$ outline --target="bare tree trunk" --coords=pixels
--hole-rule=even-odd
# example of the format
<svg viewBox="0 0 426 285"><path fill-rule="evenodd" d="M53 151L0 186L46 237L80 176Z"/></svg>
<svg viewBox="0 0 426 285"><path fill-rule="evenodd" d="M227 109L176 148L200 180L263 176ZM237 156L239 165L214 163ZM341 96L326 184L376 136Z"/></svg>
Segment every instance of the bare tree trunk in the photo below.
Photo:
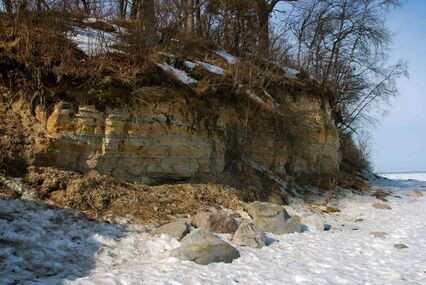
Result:
<svg viewBox="0 0 426 285"><path fill-rule="evenodd" d="M224 15L223 23L224 29L224 44L225 48L229 48L229 22L228 11L227 6L225 6Z"/></svg>
<svg viewBox="0 0 426 285"><path fill-rule="evenodd" d="M201 16L201 5L200 0L195 0L195 9L196 27L196 34L201 37L203 33L202 29Z"/></svg>
<svg viewBox="0 0 426 285"><path fill-rule="evenodd" d="M37 12L41 12L42 8L41 5L41 3L42 5L41 0L37 0L36 2L37 6Z"/></svg>
<svg viewBox="0 0 426 285"><path fill-rule="evenodd" d="M27 10L28 4L28 0L20 0L19 3L18 9L19 13L21 13Z"/></svg>
<svg viewBox="0 0 426 285"><path fill-rule="evenodd" d="M259 34L259 46L262 48L269 48L269 13L265 11L261 11L259 14L259 29L260 27Z"/></svg>
<svg viewBox="0 0 426 285"><path fill-rule="evenodd" d="M131 10L130 15L131 19L137 19L139 13L140 3L141 0L132 0Z"/></svg>
<svg viewBox="0 0 426 285"><path fill-rule="evenodd" d="M90 13L90 9L88 0L81 0L81 1L83 5L83 10L85 14L85 15L89 15Z"/></svg>
<svg viewBox="0 0 426 285"><path fill-rule="evenodd" d="M12 0L3 0L3 3L7 14L12 14L13 12Z"/></svg>
<svg viewBox="0 0 426 285"><path fill-rule="evenodd" d="M186 0L186 32L188 35L192 35L194 32L194 21L193 4L193 0Z"/></svg>
<svg viewBox="0 0 426 285"><path fill-rule="evenodd" d="M126 16L127 4L128 3L127 0L119 0L119 18L121 19L125 19Z"/></svg>
<svg viewBox="0 0 426 285"><path fill-rule="evenodd" d="M265 49L265 50L269 48L269 17L273 10L275 6L279 1L280 0L274 0L269 3L267 0L256 0L257 8L257 12L259 24L259 46L261 49Z"/></svg>
<svg viewBox="0 0 426 285"><path fill-rule="evenodd" d="M148 44L152 44L155 43L156 39L156 26L155 15L154 0L142 0L141 5L141 15L144 28Z"/></svg>
<svg viewBox="0 0 426 285"><path fill-rule="evenodd" d="M257 12L259 23L259 44L260 48L264 48L265 50L269 49L270 42L269 41L269 34L270 30L269 23L269 18L271 14L274 10L277 4L282 1L287 2L295 2L299 0L296 0L255 0L257 8Z"/></svg>

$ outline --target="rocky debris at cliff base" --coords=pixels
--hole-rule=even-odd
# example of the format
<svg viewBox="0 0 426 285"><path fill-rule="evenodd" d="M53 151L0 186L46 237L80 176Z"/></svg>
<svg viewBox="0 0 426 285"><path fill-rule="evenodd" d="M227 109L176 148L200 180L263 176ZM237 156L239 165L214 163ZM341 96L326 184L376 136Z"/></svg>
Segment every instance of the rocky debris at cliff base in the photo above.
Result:
<svg viewBox="0 0 426 285"><path fill-rule="evenodd" d="M318 214L312 214L304 216L300 219L300 223L306 226L311 230L317 230L321 231L325 230L325 222L323 218Z"/></svg>
<svg viewBox="0 0 426 285"><path fill-rule="evenodd" d="M162 226L153 230L151 233L153 235L158 235L165 234L173 237L179 240L180 240L186 236L189 232L189 226L187 222L183 221L177 221L175 222L169 223Z"/></svg>
<svg viewBox="0 0 426 285"><path fill-rule="evenodd" d="M327 206L323 211L327 213L335 213L340 212L340 209L334 206Z"/></svg>
<svg viewBox="0 0 426 285"><path fill-rule="evenodd" d="M192 261L198 264L205 265L212 263L216 263L220 262L227 263L232 263L233 260L239 258L240 256L237 250L227 243L221 240L217 241L219 242L211 243L206 241L205 243L200 243L193 245L185 245L178 248L172 251L171 255L180 259Z"/></svg>
<svg viewBox="0 0 426 285"><path fill-rule="evenodd" d="M253 248L261 248L265 246L266 246L266 237L265 233L259 230L255 225L250 222L243 222L238 228L238 229L233 236L232 241L234 243L241 246L245 246Z"/></svg>
<svg viewBox="0 0 426 285"><path fill-rule="evenodd" d="M391 210L391 208L388 204L380 203L374 203L373 202L372 207L376 209L387 210Z"/></svg>
<svg viewBox="0 0 426 285"><path fill-rule="evenodd" d="M227 214L222 211L216 211L212 212L202 212L198 213L191 219L191 223L194 227L199 228L205 228L212 232L219 233L229 233L233 234L238 228L238 224L236 220L231 216Z"/></svg>
<svg viewBox="0 0 426 285"><path fill-rule="evenodd" d="M201 243L207 243L205 242L210 241L213 243L219 240L220 240L219 236L211 232L208 229L202 228L198 229L195 229L181 241L181 245L187 245Z"/></svg>
<svg viewBox="0 0 426 285"><path fill-rule="evenodd" d="M194 231L182 239L182 245L171 252L171 256L186 260L192 261L199 264L205 265L219 262L230 263L241 256L237 250L227 243L204 228L202 228Z"/></svg>
<svg viewBox="0 0 426 285"><path fill-rule="evenodd" d="M388 201L386 197L392 194L391 193L391 192L385 189L378 189L374 192L374 196L378 199L384 202L387 202Z"/></svg>
<svg viewBox="0 0 426 285"><path fill-rule="evenodd" d="M261 230L266 232L270 232L276 234L285 234L289 233L302 232L302 228L301 224L293 219L282 206L277 205L266 202L261 202L257 201L249 204L246 208L247 213L251 216L255 225Z"/></svg>

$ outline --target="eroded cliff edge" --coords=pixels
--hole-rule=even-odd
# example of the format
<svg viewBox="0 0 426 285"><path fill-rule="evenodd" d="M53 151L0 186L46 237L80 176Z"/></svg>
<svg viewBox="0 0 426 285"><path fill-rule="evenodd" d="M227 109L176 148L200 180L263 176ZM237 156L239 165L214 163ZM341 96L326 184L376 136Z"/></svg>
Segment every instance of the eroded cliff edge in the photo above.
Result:
<svg viewBox="0 0 426 285"><path fill-rule="evenodd" d="M249 99L224 101L220 98L208 98L188 92L178 92L172 89L145 87L134 90L133 95L139 99L137 104L98 108L93 105L62 101L55 103L49 113L36 108L35 116L46 131L44 137L37 139L30 164L41 166L53 166L77 171L85 173L92 170L128 181L140 181L150 183L158 183L183 180L194 178L207 179L240 169L245 165L260 171L268 171L284 179L289 174L316 173L333 174L337 172L339 167L339 136L327 106L314 96L303 94L296 98L283 95L275 97L281 98L279 109L257 104Z"/></svg>

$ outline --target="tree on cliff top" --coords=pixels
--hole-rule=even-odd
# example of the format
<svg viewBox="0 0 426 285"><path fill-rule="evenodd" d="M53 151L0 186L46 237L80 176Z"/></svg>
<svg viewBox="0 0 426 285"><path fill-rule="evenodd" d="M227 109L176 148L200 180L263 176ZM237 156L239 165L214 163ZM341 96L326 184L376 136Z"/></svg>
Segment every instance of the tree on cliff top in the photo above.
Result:
<svg viewBox="0 0 426 285"><path fill-rule="evenodd" d="M286 35L293 40L291 49L294 56L294 61L298 68L307 72L331 93L330 100L335 118L341 130L355 130L357 126L366 121L369 108L382 103L392 96L397 95L396 80L401 76L407 76L406 63L402 60L389 65L389 48L391 41L391 33L386 25L387 12L394 7L400 7L403 1L397 0L336 0L332 1L314 0L312 1L301 1L293 5L293 10L290 16L290 34Z"/></svg>
<svg viewBox="0 0 426 285"><path fill-rule="evenodd" d="M191 40L208 41L218 47L224 48L240 56L255 57L260 54L260 62L283 60L293 65L319 83L322 88L329 91L327 99L332 106L334 116L341 130L355 130L357 125L368 118L368 109L376 103L380 104L397 93L395 81L399 76L406 75L406 64L402 61L395 64L387 64L391 34L386 25L386 15L390 8L402 5L402 0L233 0L119 0L107 1L79 0L75 1L57 0L53 1L37 0L1 0L0 15L2 19L9 19L14 25L13 34L0 26L0 34L7 41L13 41L19 34L26 35L39 31L43 26L52 29L68 29L73 26L76 17L91 17L124 25L131 31L133 40L123 44L130 50L141 57L146 56L149 51L168 46L173 38L176 41L185 36ZM271 15L277 8L280 3L285 3L284 16L277 17L281 20L271 22ZM274 34L280 27L285 30L281 35Z"/></svg>

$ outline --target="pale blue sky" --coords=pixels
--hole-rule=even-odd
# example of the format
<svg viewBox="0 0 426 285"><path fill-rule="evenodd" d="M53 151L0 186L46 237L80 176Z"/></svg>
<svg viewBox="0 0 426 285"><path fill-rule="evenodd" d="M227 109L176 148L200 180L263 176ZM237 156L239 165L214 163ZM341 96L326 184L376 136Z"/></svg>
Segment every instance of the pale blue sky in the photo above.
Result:
<svg viewBox="0 0 426 285"><path fill-rule="evenodd" d="M389 25L394 33L393 48L392 54L395 60L402 57L408 59L410 78L399 80L398 85L400 96L391 100L392 105L388 110L388 115L381 119L381 123L372 131L373 139L373 147L372 156L376 172L391 172L426 171L426 0L408 0L405 6L401 9L393 10L389 18Z"/></svg>

